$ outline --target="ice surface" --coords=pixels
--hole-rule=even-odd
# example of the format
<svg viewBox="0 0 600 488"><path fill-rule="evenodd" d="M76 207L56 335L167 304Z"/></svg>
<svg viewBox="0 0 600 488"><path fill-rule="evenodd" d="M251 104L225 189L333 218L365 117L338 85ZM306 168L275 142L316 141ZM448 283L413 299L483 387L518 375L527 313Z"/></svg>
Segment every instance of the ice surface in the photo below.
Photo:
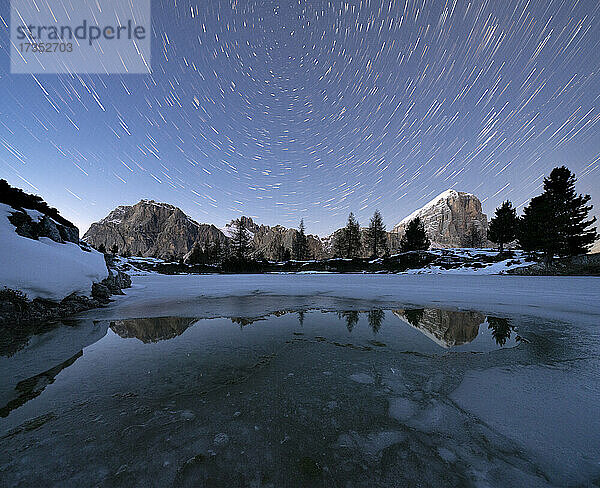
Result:
<svg viewBox="0 0 600 488"><path fill-rule="evenodd" d="M108 271L102 254L94 250L87 252L74 243L58 243L48 238L30 239L17 234L8 217L14 210L8 205L0 204L0 287L7 287L25 292L29 299L40 298L59 300L73 293L89 296L93 282L99 282L108 276Z"/></svg>
<svg viewBox="0 0 600 488"><path fill-rule="evenodd" d="M108 317L118 315L128 317L164 316L167 309L170 315L194 317L233 315L242 313L247 316L280 310L285 307L322 306L340 307L344 302L352 301L355 306L377 303L387 308L411 306L452 307L467 310L478 310L488 313L528 314L549 319L572 319L582 323L596 325L600 319L600 277L555 277L440 275L339 274L187 275L170 276L153 274L133 277L133 288L125 291L127 296L117 297L114 305L100 313Z"/></svg>
<svg viewBox="0 0 600 488"><path fill-rule="evenodd" d="M58 364L40 376L38 371L53 364L48 360L24 373L38 375L18 382L38 394L0 420L0 473L8 486L309 486L430 486L541 487L588 486L600 479L598 407L600 400L600 286L597 278L424 275L211 275L177 276L134 276L134 287L106 308L82 313L81 332L71 336L62 328L53 339ZM487 330L486 316L507 317L528 342L508 348L446 348L404 321L409 309L435 308L466 309L465 329L478 326L480 335ZM108 326L108 333L63 367L68 337L93 338L92 328ZM23 349L0 363L15 376L22 361L36 362L36 350L45 358L51 351L32 340ZM376 325L367 312L385 308L382 324ZM423 314L429 329L434 314ZM441 314L440 325L455 316Z"/></svg>
<svg viewBox="0 0 600 488"><path fill-rule="evenodd" d="M477 416L485 423L516 441L539 459L545 472L549 474L557 485L565 486L574 481L583 484L599 472L600 452L600 387L597 367L578 369L576 374L568 374L573 367L567 363L549 367L535 365L516 368L491 368L481 371L474 371L467 374L460 385L451 395L460 407Z"/></svg>

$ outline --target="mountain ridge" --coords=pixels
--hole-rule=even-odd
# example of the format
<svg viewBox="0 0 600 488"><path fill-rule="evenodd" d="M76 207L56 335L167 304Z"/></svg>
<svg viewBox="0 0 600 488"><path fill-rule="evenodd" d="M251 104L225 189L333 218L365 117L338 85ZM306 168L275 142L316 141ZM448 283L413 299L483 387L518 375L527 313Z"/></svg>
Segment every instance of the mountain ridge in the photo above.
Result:
<svg viewBox="0 0 600 488"><path fill-rule="evenodd" d="M143 199L133 205L120 205L98 222L92 223L82 239L95 247L103 245L108 249L116 245L121 253L147 257L182 258L188 254L196 242L205 247L212 243L226 244L231 235L233 221L220 228L213 224L197 222L176 206L150 199ZM388 232L389 242L398 243L406 223L417 215L422 217L433 245L437 247L461 247L465 244L466 234L473 225L484 243L487 232L487 217L481 210L481 203L474 194L448 189L403 219ZM254 249L254 255L273 260L281 259L287 251L291 251L298 231L278 224L273 226L257 223L250 217L241 216L251 238ZM317 259L332 257L332 240L338 229L327 236L307 235L310 254Z"/></svg>

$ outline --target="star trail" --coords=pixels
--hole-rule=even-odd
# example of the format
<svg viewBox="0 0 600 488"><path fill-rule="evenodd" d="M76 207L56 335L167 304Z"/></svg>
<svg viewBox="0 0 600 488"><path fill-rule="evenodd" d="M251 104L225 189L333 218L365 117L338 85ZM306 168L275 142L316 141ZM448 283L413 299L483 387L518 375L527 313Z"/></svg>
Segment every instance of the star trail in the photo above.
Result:
<svg viewBox="0 0 600 488"><path fill-rule="evenodd" d="M402 1L308 2L152 0L152 73L148 75L9 75L8 5L0 8L0 24L5 32L0 43L0 171L12 184L40 194L84 229L116 206L148 198L175 204L197 220L220 225L243 214L267 224L294 226L303 217L309 232L324 235L343 225L350 210L363 222L379 207L389 229L403 217L449 187L477 194L488 214L507 197L520 207L541 190L542 179L554 166L565 164L579 177L578 191L591 194L595 215L600 205L600 3L595 0L507 1L412 0Z"/></svg>

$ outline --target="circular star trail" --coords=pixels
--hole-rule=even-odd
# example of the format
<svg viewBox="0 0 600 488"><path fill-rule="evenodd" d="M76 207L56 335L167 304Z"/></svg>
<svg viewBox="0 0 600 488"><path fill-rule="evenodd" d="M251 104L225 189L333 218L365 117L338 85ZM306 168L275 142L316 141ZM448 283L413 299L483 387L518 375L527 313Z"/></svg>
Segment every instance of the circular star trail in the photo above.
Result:
<svg viewBox="0 0 600 488"><path fill-rule="evenodd" d="M244 213L264 223L294 226L304 217L309 232L325 234L342 225L350 210L363 222L379 207L389 228L414 209L449 187L479 195L488 214L505 198L520 206L539 191L543 176L555 165L566 164L579 176L579 190L591 194L597 207L600 203L600 104L600 4L595 1L442 1L274 2L152 1L152 75L10 75L6 58L0 67L0 167L4 176L16 185L41 194L84 228L116 206L148 197L175 204L197 220L221 224ZM2 59L8 57L9 40L1 40ZM6 11L0 22L8 24Z"/></svg>

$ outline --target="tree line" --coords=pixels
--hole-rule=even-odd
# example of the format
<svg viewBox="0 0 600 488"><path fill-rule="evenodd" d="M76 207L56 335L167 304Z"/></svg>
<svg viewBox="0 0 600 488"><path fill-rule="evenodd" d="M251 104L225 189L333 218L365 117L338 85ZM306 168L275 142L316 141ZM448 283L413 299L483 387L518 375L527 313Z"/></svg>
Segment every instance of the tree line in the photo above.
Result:
<svg viewBox="0 0 600 488"><path fill-rule="evenodd" d="M575 190L576 177L564 165L554 169L544 181L542 194L531 199L520 217L512 203L507 200L499 206L490 222L487 237L489 241L498 244L500 253L504 252L505 246L514 242L523 250L533 253L542 253L547 262L558 256L569 256L585 253L598 237L594 223L597 218L587 219L592 206L588 204L591 196L578 194ZM231 237L224 242L214 241L195 244L185 260L187 264L218 264L226 270L247 269L253 263L257 264L265 258L253 245L253 239L245 218L233 220ZM331 246L333 257L348 259L367 257L372 259L389 256L392 236L387 232L380 211L376 209L367 227L362 229L354 213L350 212L345 226L333 233ZM270 251L278 262L294 260L304 261L316 258L311 252L303 218L293 236L291 248L284 246L279 234L271 245ZM406 223L404 235L392 246L399 252L428 250L431 244L422 219L417 217ZM479 247L486 238L472 225L463 238L469 247ZM119 250L114 245L111 251L115 255Z"/></svg>
<svg viewBox="0 0 600 488"><path fill-rule="evenodd" d="M590 247L598 237L595 226L596 218L589 219L588 216L593 206L588 204L591 195L578 194L575 189L576 177L567 167L562 166L553 169L543 182L543 193L531 199L523 211L523 215L519 217L514 206L509 200L505 201L495 210L495 214L489 223L488 239L497 244L501 254L506 245L515 241L522 250L532 253L541 253L548 264L557 256L564 257L587 253Z"/></svg>

